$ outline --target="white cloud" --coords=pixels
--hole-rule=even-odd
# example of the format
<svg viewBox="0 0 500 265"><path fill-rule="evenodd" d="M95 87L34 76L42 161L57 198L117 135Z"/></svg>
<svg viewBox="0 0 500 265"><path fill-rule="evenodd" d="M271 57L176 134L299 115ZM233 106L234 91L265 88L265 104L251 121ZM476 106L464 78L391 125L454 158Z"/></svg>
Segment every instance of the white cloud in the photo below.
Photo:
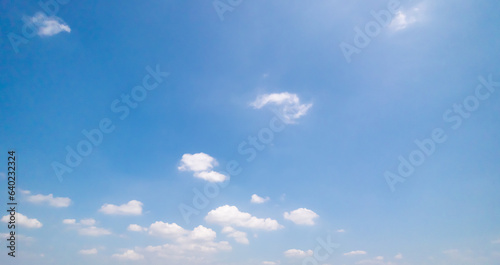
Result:
<svg viewBox="0 0 500 265"><path fill-rule="evenodd" d="M40 222L36 219L31 219L24 215L20 213L16 213L15 216L15 220L17 225L18 224L23 227L32 228L40 228L43 226L41 222ZM3 216L1 220L3 222L8 223L10 220L11 215L5 215L7 216Z"/></svg>
<svg viewBox="0 0 500 265"><path fill-rule="evenodd" d="M346 253L342 254L345 256L363 255L367 254L367 252L365 251L359 250L355 250L357 251L353 251Z"/></svg>
<svg viewBox="0 0 500 265"><path fill-rule="evenodd" d="M178 168L178 170L185 171L193 171L195 172L211 170L213 167L218 165L218 163L214 158L207 154L200 152L201 153L191 154L185 154L183 155L181 160L181 164Z"/></svg>
<svg viewBox="0 0 500 265"><path fill-rule="evenodd" d="M97 222L94 219L90 218L86 219L84 219L80 220L80 222L82 225L91 226L95 224Z"/></svg>
<svg viewBox="0 0 500 265"><path fill-rule="evenodd" d="M26 194L26 201L33 203L40 204L45 203L53 207L68 207L71 203L71 199L66 197L54 197L53 194L45 195L39 194L35 195L31 195L31 192L27 190L23 190L21 191L25 196Z"/></svg>
<svg viewBox="0 0 500 265"><path fill-rule="evenodd" d="M258 194L253 194L251 197L251 202L254 203L259 204L269 201L270 198L268 197L264 198L257 195Z"/></svg>
<svg viewBox="0 0 500 265"><path fill-rule="evenodd" d="M500 244L500 239L496 239L498 240L494 240L490 243L495 244Z"/></svg>
<svg viewBox="0 0 500 265"><path fill-rule="evenodd" d="M119 206L118 206L111 204L105 204L101 207L99 211L105 213L103 214L116 215L141 215L142 213L142 209L143 203L139 201L135 200L132 200L127 203Z"/></svg>
<svg viewBox="0 0 500 265"><path fill-rule="evenodd" d="M343 229L339 229L335 231L338 233L343 233L346 231Z"/></svg>
<svg viewBox="0 0 500 265"><path fill-rule="evenodd" d="M174 223L170 224L165 222L157 221L150 226L149 230L149 234L169 239L174 243L157 246L149 246L143 249L145 252L157 255L158 257L167 258L182 259L187 258L191 260L196 256L206 253L215 253L221 251L227 251L232 249L227 241L216 242L216 232L211 229L200 225L192 230L187 230Z"/></svg>
<svg viewBox="0 0 500 265"><path fill-rule="evenodd" d="M263 261L262 264L265 265L275 265L279 264L279 263L272 261Z"/></svg>
<svg viewBox="0 0 500 265"><path fill-rule="evenodd" d="M64 224L76 224L76 219L65 219L61 222Z"/></svg>
<svg viewBox="0 0 500 265"><path fill-rule="evenodd" d="M67 225L71 225L71 227L77 230L80 235L91 236L100 236L113 234L109 230L102 228L101 228L94 226L96 224L96 220L95 220L91 218L86 218L88 219L83 219L78 222L77 223L75 219L63 219L62 223Z"/></svg>
<svg viewBox="0 0 500 265"><path fill-rule="evenodd" d="M289 213L287 212L284 213L284 218L293 222L296 224L303 225L314 225L314 219L318 218L320 216L311 210L304 208L299 208Z"/></svg>
<svg viewBox="0 0 500 265"><path fill-rule="evenodd" d="M277 107L277 113L282 117L283 121L290 124L294 122L299 118L307 113L307 112L312 106L312 104L300 104L300 98L295 94L291 94L287 92L279 93L267 94L259 95L255 101L250 104L252 106L256 109L259 109L267 105L273 105Z"/></svg>
<svg viewBox="0 0 500 265"><path fill-rule="evenodd" d="M201 152L194 154L183 154L178 170L183 171L190 171L194 172L194 176L198 178L203 179L210 182L223 182L230 178L229 177L218 172L212 170L218 163L216 159L207 154Z"/></svg>
<svg viewBox="0 0 500 265"><path fill-rule="evenodd" d="M80 254L87 255L93 255L98 253L97 249L95 248L91 248L93 249L83 249L79 251Z"/></svg>
<svg viewBox="0 0 500 265"><path fill-rule="evenodd" d="M108 230L103 228L99 228L94 226L92 226L88 227L80 228L78 231L80 235L91 236L98 236L109 235L112 233Z"/></svg>
<svg viewBox="0 0 500 265"><path fill-rule="evenodd" d="M222 233L227 234L227 236L232 238L237 242L241 244L249 244L249 241L245 232L239 231L231 227L224 227L222 231Z"/></svg>
<svg viewBox="0 0 500 265"><path fill-rule="evenodd" d="M148 229L149 228L142 227L136 224L130 224L127 228L128 231L132 231L137 232L147 231Z"/></svg>
<svg viewBox="0 0 500 265"><path fill-rule="evenodd" d="M175 223L171 224L162 222L163 221L158 221L152 224L151 223L149 230L149 234L169 238L177 238L186 234L187 234L187 231Z"/></svg>
<svg viewBox="0 0 500 265"><path fill-rule="evenodd" d="M203 179L210 182L224 182L224 181L229 178L227 176L217 172L213 171L205 171L201 172L195 172L194 175L195 177Z"/></svg>
<svg viewBox="0 0 500 265"><path fill-rule="evenodd" d="M313 251L312 250L302 251L304 250L294 249L290 249L286 251L285 250L284 254L286 257L293 258L303 258L308 256L312 256L313 255Z"/></svg>
<svg viewBox="0 0 500 265"><path fill-rule="evenodd" d="M144 257L143 255L138 253L133 250L126 250L124 253L120 254L113 254L112 257L115 258L125 260L140 260L144 259Z"/></svg>
<svg viewBox="0 0 500 265"><path fill-rule="evenodd" d="M60 18L56 16L52 16L48 17L42 12L38 12L30 19L33 24L38 28L37 34L40 36L52 36L64 31L69 33L71 30L69 26Z"/></svg>
<svg viewBox="0 0 500 265"><path fill-rule="evenodd" d="M400 253L399 253L393 257L395 258L393 259L402 259L403 257L404 256Z"/></svg>
<svg viewBox="0 0 500 265"><path fill-rule="evenodd" d="M215 223L224 226L233 226L249 228L254 229L269 230L276 230L283 227L275 220L268 218L264 219L255 217L248 213L243 212L239 211L237 207L233 206L225 205L209 212L205 218L206 221L210 223Z"/></svg>
<svg viewBox="0 0 500 265"><path fill-rule="evenodd" d="M425 4L422 2L415 6L406 10L401 10L396 13L393 19L389 25L389 28L394 31L398 31L403 30L407 28L417 22L422 20L423 18L423 14L422 14L425 9Z"/></svg>

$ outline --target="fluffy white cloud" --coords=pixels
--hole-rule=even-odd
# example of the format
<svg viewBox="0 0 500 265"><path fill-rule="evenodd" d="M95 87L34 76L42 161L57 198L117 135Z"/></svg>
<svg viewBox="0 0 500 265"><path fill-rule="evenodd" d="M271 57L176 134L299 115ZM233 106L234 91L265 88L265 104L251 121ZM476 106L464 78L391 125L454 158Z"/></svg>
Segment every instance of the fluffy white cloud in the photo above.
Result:
<svg viewBox="0 0 500 265"><path fill-rule="evenodd" d="M249 241L245 232L239 231L231 227L224 227L222 231L222 233L227 234L228 237L232 238L237 242L241 244L249 244Z"/></svg>
<svg viewBox="0 0 500 265"><path fill-rule="evenodd" d="M253 194L251 197L251 202L253 203L260 204L266 202L271 198L268 197L264 198L257 195L258 194Z"/></svg>
<svg viewBox="0 0 500 265"><path fill-rule="evenodd" d="M110 215L141 215L142 213L142 209L143 203L139 201L135 200L132 200L127 203L119 206L111 204L105 204L101 207L99 211Z"/></svg>
<svg viewBox="0 0 500 265"><path fill-rule="evenodd" d="M44 203L49 205L53 207L68 207L71 203L71 199L66 197L54 197L53 194L45 195L39 194L35 195L31 195L31 192L26 190L22 190L21 192L26 196L25 199L29 202L38 204L42 204Z"/></svg>
<svg viewBox="0 0 500 265"><path fill-rule="evenodd" d="M184 171L193 171L195 172L211 170L213 167L218 165L218 163L214 158L207 154L200 152L201 153L191 154L185 154L183 155L181 160L181 164L178 168L179 170Z"/></svg>
<svg viewBox="0 0 500 265"><path fill-rule="evenodd" d="M31 19L31 23L38 28L37 34L40 36L51 36L59 33L64 31L69 33L71 30L69 26L60 18L56 16L52 16L48 17L42 12L37 12Z"/></svg>
<svg viewBox="0 0 500 265"><path fill-rule="evenodd" d="M205 171L201 172L195 172L194 175L195 177L203 179L210 182L224 182L224 181L229 178L227 176L217 172L213 171Z"/></svg>
<svg viewBox="0 0 500 265"><path fill-rule="evenodd" d="M294 249L290 249L286 251L285 250L284 254L286 257L293 258L303 258L308 256L312 256L313 255L313 251L312 250L302 251L304 250Z"/></svg>
<svg viewBox="0 0 500 265"><path fill-rule="evenodd" d="M138 253L133 250L126 250L124 253L120 254L113 254L112 257L115 258L125 260L140 260L144 259L144 257L143 255Z"/></svg>
<svg viewBox="0 0 500 265"><path fill-rule="evenodd" d="M284 213L284 218L293 222L296 224L303 225L314 225L314 219L318 218L320 216L311 210L304 208L300 208L293 211Z"/></svg>
<svg viewBox="0 0 500 265"><path fill-rule="evenodd" d="M403 257L404 256L400 253L399 253L393 257L395 258L393 259L402 259Z"/></svg>
<svg viewBox="0 0 500 265"><path fill-rule="evenodd" d="M127 228L128 231L132 231L137 232L147 231L148 229L149 228L142 227L136 224L130 224Z"/></svg>
<svg viewBox="0 0 500 265"><path fill-rule="evenodd" d="M342 254L345 256L363 255L367 254L366 251L359 250L355 250L357 251L353 251Z"/></svg>
<svg viewBox="0 0 500 265"><path fill-rule="evenodd" d="M255 217L248 213L242 212L235 206L224 205L216 209L209 212L205 218L206 222L218 224L224 226L232 226L249 228L254 229L269 230L276 230L283 227L275 220L268 218L264 219Z"/></svg>
<svg viewBox="0 0 500 265"><path fill-rule="evenodd" d="M346 231L343 229L339 229L335 231L338 233L343 233Z"/></svg>
<svg viewBox="0 0 500 265"><path fill-rule="evenodd" d="M272 261L263 261L262 264L265 265L275 265L279 264L279 263Z"/></svg>
<svg viewBox="0 0 500 265"><path fill-rule="evenodd" d="M161 221L158 221L150 225L149 230L149 234L151 235L160 236L168 238L178 238L188 233L188 231L183 228L175 223L169 224L170 223L165 223Z"/></svg>
<svg viewBox="0 0 500 265"><path fill-rule="evenodd" d="M276 111L280 115L284 122L289 123L294 123L297 119L306 114L308 110L312 107L312 104L300 104L300 98L295 94L291 94L287 92L278 93L259 95L255 101L250 104L256 109L259 109L267 105L273 105L277 107Z"/></svg>
<svg viewBox="0 0 500 265"><path fill-rule="evenodd" d="M218 163L216 159L207 154L201 152L194 154L183 154L178 170L183 171L190 171L194 172L194 176L198 178L203 179L210 182L225 182L229 177L218 172L212 170Z"/></svg>
<svg viewBox="0 0 500 265"><path fill-rule="evenodd" d="M93 249L83 249L79 251L80 254L87 255L93 255L98 253L97 249L95 248L91 248Z"/></svg>
<svg viewBox="0 0 500 265"><path fill-rule="evenodd" d="M31 219L24 215L20 213L16 213L15 215L15 219L16 223L17 224L23 227L32 228L40 228L43 226L41 222L40 222L36 219L35 218ZM8 223L10 220L11 215L5 215L7 216L3 216L1 220L3 222Z"/></svg>
<svg viewBox="0 0 500 265"><path fill-rule="evenodd" d="M91 227L84 227L79 229L78 231L80 235L91 236L97 236L110 235L111 233L110 231L106 229L93 226L89 226Z"/></svg>

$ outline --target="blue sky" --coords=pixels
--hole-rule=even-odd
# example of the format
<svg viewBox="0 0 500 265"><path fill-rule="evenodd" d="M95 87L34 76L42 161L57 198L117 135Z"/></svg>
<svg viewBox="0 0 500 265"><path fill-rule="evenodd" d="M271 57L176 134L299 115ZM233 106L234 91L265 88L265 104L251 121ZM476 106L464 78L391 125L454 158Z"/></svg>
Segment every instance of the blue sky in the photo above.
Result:
<svg viewBox="0 0 500 265"><path fill-rule="evenodd" d="M500 264L500 163L500 126L499 4L492 1L349 1L207 1L83 2L55 0L48 4L3 2L1 12L0 113L2 204L7 209L7 150L16 150L17 168L17 258L8 257L7 240L2 240L1 264L283 264L378 264L382 265L439 264ZM6 211L0 218L2 239L8 234Z"/></svg>

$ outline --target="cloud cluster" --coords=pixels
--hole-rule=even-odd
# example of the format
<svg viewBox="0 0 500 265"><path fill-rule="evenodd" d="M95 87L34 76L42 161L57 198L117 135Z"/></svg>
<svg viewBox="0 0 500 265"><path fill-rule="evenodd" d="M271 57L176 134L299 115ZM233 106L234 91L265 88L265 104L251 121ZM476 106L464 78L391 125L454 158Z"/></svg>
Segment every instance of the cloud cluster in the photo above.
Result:
<svg viewBox="0 0 500 265"><path fill-rule="evenodd" d="M194 154L183 154L178 170L183 171L190 171L194 172L194 176L198 178L203 179L210 182L223 182L228 179L228 176L212 170L218 163L216 159L207 154L201 152Z"/></svg>
<svg viewBox="0 0 500 265"><path fill-rule="evenodd" d="M180 258L193 255L207 253L216 253L220 251L227 251L232 249L227 241L216 242L216 232L211 229L200 225L192 230L185 229L175 223L167 223L160 221L158 221L150 225L149 230L150 235L172 240L172 243L156 246L149 246L143 249L145 252L154 254L160 257L171 257L175 256Z"/></svg>
<svg viewBox="0 0 500 265"><path fill-rule="evenodd" d="M312 106L312 104L300 104L300 99L296 94L292 94L287 92L277 93L259 95L255 101L249 104L256 109L259 109L267 105L271 105L277 108L275 110L280 117L283 121L290 124L295 123L296 120L305 115Z"/></svg>
<svg viewBox="0 0 500 265"><path fill-rule="evenodd" d="M107 235L113 234L109 230L102 228L100 228L95 226L96 222L94 219L90 218L87 219L83 219L79 221L81 222L76 222L76 219L65 219L61 222L66 225L69 225L77 229L77 230L80 235L91 236L95 236L93 237Z"/></svg>
<svg viewBox="0 0 500 265"><path fill-rule="evenodd" d="M210 211L204 219L209 223L213 223L218 224L224 226L231 226L248 228L252 229L269 230L267 231L276 230L284 227L275 220L268 218L258 218L248 213L242 212L235 206L224 205L215 209Z"/></svg>
<svg viewBox="0 0 500 265"><path fill-rule="evenodd" d="M308 225L310 226L315 224L314 220L320 216L313 211L305 208L300 208L293 211L284 213L284 218L293 222L296 224L301 225Z"/></svg>
<svg viewBox="0 0 500 265"><path fill-rule="evenodd" d="M142 209L143 203L139 201L135 200L132 200L128 202L128 203L117 206L118 205L109 204L105 204L98 210L101 212L105 214L112 215L141 215L142 213Z"/></svg>

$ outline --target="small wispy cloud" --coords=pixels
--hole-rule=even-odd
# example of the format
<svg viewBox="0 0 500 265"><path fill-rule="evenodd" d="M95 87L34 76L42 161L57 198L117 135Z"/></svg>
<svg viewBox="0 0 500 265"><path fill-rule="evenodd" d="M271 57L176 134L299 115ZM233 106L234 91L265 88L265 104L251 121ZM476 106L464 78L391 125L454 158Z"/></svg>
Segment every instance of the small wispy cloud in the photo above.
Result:
<svg viewBox="0 0 500 265"><path fill-rule="evenodd" d="M83 249L79 251L80 254L85 255L93 255L98 253L98 252L96 248L91 248L93 249Z"/></svg>
<svg viewBox="0 0 500 265"><path fill-rule="evenodd" d="M259 95L255 101L249 104L256 109L259 109L267 105L273 105L277 107L277 113L284 122L291 124L296 122L296 120L305 115L312 106L312 104L301 104L299 98L296 94L292 94L287 92L277 93Z"/></svg>
<svg viewBox="0 0 500 265"><path fill-rule="evenodd" d="M351 251L343 254L344 256L348 256L363 255L367 254L367 252L365 251L359 250L355 250L357 251Z"/></svg>
<svg viewBox="0 0 500 265"><path fill-rule="evenodd" d="M312 256L313 255L313 251L311 250L307 250L305 251L297 249L290 249L286 251L285 250L284 254L286 257L291 258L303 258L308 256Z"/></svg>
<svg viewBox="0 0 500 265"><path fill-rule="evenodd" d="M48 17L43 12L37 12L34 16L30 18L30 22L35 25L38 29L37 34L40 36L52 36L64 31L65 32L71 32L71 28L60 18L56 16L52 16Z"/></svg>
<svg viewBox="0 0 500 265"><path fill-rule="evenodd" d="M261 197L256 194L253 194L251 197L251 203L260 204L264 203L270 200L270 198L268 197L264 197L266 198Z"/></svg>
<svg viewBox="0 0 500 265"><path fill-rule="evenodd" d="M389 28L393 30L394 31L400 31L405 29L409 27L415 23L422 20L423 12L425 8L425 6L423 2L415 6L406 10L401 10L396 13L395 16L389 26Z"/></svg>
<svg viewBox="0 0 500 265"><path fill-rule="evenodd" d="M71 203L71 199L66 197L54 197L53 194L44 195L40 194L32 195L30 191L26 190L21 190L21 193L25 195L25 197L26 201L37 204L46 204L50 206L60 208L64 207L68 207Z"/></svg>

